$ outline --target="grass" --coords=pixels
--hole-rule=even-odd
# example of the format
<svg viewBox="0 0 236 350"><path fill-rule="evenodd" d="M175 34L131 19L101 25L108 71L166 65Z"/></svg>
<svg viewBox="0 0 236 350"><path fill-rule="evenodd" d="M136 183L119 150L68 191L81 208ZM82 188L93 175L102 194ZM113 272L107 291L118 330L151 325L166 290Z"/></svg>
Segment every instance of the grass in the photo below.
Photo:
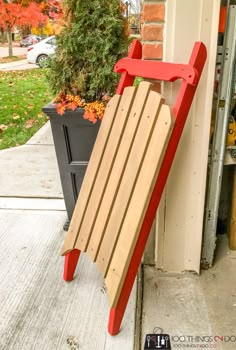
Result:
<svg viewBox="0 0 236 350"><path fill-rule="evenodd" d="M34 69L32 70L16 71L0 72L0 149L3 149L20 145L25 144L48 119L42 111L42 107L46 104L51 101L53 97L49 90L45 75L46 73L46 69Z"/></svg>

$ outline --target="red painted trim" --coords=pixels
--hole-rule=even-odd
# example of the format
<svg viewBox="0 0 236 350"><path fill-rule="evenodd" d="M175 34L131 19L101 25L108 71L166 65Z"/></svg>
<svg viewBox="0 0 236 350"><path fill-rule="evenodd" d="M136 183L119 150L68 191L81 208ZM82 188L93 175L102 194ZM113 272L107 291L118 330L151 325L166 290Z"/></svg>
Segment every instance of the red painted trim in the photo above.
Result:
<svg viewBox="0 0 236 350"><path fill-rule="evenodd" d="M121 74L121 76L116 92L116 94L121 95L123 92L124 88L128 86L132 86L134 82L135 76L132 76L125 71ZM128 55L128 58L131 59L139 59L139 61L142 57L142 46L140 42L136 39L132 42Z"/></svg>
<svg viewBox="0 0 236 350"><path fill-rule="evenodd" d="M177 64L159 61L143 60L137 59L126 58L119 60L115 66L114 71L118 73L127 72L132 76L141 76L146 78L155 79L172 82L180 78L184 79L187 83L192 85L196 85L198 78L198 73L192 66L184 64Z"/></svg>
<svg viewBox="0 0 236 350"><path fill-rule="evenodd" d="M65 281L69 281L73 280L74 273L77 265L80 254L80 250L76 249L73 249L66 254L64 262L64 271L63 278Z"/></svg>

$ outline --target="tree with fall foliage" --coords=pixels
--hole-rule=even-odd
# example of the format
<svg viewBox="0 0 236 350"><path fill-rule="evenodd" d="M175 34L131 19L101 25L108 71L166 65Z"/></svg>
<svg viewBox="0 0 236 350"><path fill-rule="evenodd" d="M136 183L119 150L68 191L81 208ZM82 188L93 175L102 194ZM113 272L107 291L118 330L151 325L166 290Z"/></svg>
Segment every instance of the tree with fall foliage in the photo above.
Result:
<svg viewBox="0 0 236 350"><path fill-rule="evenodd" d="M0 27L7 32L8 41L9 47L9 56L13 56L12 43L12 32L16 26L20 27L32 25L30 26L36 26L42 24L46 22L47 18L42 12L40 5L35 2L30 2L27 6L20 3L16 3L11 0L6 1L0 0Z"/></svg>

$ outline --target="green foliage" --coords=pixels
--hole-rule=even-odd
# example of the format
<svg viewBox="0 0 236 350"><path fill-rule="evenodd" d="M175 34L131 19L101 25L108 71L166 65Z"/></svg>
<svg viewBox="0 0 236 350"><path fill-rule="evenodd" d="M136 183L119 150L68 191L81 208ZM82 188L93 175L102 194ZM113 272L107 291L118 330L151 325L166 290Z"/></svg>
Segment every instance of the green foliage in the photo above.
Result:
<svg viewBox="0 0 236 350"><path fill-rule="evenodd" d="M57 93L62 92L66 94L80 95L88 101L100 99L103 94L113 94L115 90L119 78L117 74L113 72L114 64L122 57L127 55L128 41L126 29L126 22L122 14L119 0L66 0L64 12L64 25L60 35L57 36L57 53L50 61L49 81L53 91Z"/></svg>

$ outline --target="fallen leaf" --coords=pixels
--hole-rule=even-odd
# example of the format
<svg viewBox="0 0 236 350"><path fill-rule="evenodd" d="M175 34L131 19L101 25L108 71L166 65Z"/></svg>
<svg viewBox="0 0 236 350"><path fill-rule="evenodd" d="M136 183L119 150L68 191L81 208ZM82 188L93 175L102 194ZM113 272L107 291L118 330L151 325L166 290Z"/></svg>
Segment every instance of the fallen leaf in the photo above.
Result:
<svg viewBox="0 0 236 350"><path fill-rule="evenodd" d="M4 124L0 124L0 129L1 133L8 128L8 126Z"/></svg>
<svg viewBox="0 0 236 350"><path fill-rule="evenodd" d="M20 118L20 116L14 113L13 116L14 121L15 120Z"/></svg>
<svg viewBox="0 0 236 350"><path fill-rule="evenodd" d="M26 122L25 127L27 129L31 128L35 123L36 125L36 121L34 119L30 119Z"/></svg>
<svg viewBox="0 0 236 350"><path fill-rule="evenodd" d="M29 109L31 109L35 106L31 104L30 104L26 107Z"/></svg>
<svg viewBox="0 0 236 350"><path fill-rule="evenodd" d="M18 107L19 106L15 105L14 104L13 109L18 109Z"/></svg>

